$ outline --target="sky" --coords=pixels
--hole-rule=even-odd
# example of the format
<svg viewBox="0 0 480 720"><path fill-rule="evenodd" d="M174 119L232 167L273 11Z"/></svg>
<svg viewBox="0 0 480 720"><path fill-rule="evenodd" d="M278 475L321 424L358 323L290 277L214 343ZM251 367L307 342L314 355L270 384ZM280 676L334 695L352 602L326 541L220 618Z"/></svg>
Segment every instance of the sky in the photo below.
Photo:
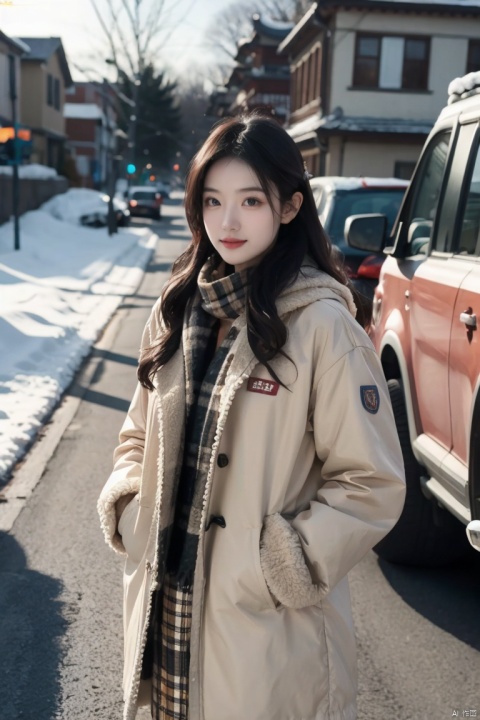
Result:
<svg viewBox="0 0 480 720"><path fill-rule="evenodd" d="M98 74L111 74L112 69L99 58L109 56L108 43L101 29L90 0L0 0L0 29L8 35L16 37L26 37L61 36L73 76L75 80L98 79ZM229 4L229 0L164 0L171 10L169 25L166 29L167 40L161 58L162 67L167 67L172 77L183 74L191 74L192 70L213 59L204 46L204 34L216 12ZM97 7L105 13L106 0L94 0ZM147 3L155 0L143 0Z"/></svg>

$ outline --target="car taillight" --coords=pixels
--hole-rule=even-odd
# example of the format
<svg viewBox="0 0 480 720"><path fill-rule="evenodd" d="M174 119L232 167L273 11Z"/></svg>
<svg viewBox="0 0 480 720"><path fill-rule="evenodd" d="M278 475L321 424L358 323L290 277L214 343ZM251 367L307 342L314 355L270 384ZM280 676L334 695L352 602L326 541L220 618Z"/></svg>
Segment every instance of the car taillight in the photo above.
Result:
<svg viewBox="0 0 480 720"><path fill-rule="evenodd" d="M357 270L357 277L361 278L374 279L379 279L380 270L385 258L375 255L370 255L361 263Z"/></svg>
<svg viewBox="0 0 480 720"><path fill-rule="evenodd" d="M163 199L162 195L158 193L156 193L155 196L155 201L157 206L158 206L162 205Z"/></svg>

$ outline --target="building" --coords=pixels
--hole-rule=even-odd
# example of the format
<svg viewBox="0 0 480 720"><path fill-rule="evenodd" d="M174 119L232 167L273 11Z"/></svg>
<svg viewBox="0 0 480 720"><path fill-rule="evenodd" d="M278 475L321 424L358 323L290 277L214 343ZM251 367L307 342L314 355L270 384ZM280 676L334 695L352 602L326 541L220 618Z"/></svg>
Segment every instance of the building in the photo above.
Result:
<svg viewBox="0 0 480 720"><path fill-rule="evenodd" d="M250 38L240 42L235 60L236 64L225 86L225 91L216 93L216 115L234 115L258 108L265 109L277 117L281 122L285 122L288 116L290 101L290 76L288 60L277 53L279 44L293 28L294 23L275 21L256 14L252 17L253 32Z"/></svg>
<svg viewBox="0 0 480 720"><path fill-rule="evenodd" d="M30 52L21 58L21 77L20 114L22 123L31 129L33 146L30 161L53 167L63 173L64 151L66 137L63 110L65 99L65 90L73 83L61 39L56 37L50 38L21 38L22 42L29 46Z"/></svg>
<svg viewBox="0 0 480 720"><path fill-rule="evenodd" d="M18 99L20 95L21 85L20 58L29 51L27 46L19 40L9 37L0 31L0 127L12 125L12 104L10 90L10 85L11 63L14 62L14 67L12 68L16 83L16 95ZM17 117L17 123L21 118Z"/></svg>
<svg viewBox="0 0 480 720"><path fill-rule="evenodd" d="M116 149L116 142L119 134L126 135L117 128L117 117L118 99L114 90L108 83L76 82L67 92L67 101L64 107L64 114L68 139L68 147L78 175L78 185L85 187L104 188L113 169L113 159Z"/></svg>
<svg viewBox="0 0 480 720"><path fill-rule="evenodd" d="M320 0L314 3L279 46L279 54L289 60L291 76L291 111L287 129L298 145L312 175L358 175L410 177L425 139L446 99L448 82L480 66L480 1L457 2L446 0L401 0Z"/></svg>

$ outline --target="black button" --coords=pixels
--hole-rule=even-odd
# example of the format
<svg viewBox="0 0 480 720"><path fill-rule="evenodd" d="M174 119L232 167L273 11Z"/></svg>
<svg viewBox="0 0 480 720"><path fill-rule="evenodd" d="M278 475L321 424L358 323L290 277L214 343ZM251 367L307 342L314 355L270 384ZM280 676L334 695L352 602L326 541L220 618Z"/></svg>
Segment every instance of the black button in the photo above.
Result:
<svg viewBox="0 0 480 720"><path fill-rule="evenodd" d="M212 515L209 520L207 524L206 529L208 531L211 525L215 524L222 528L226 528L226 522L224 517L222 516L216 516Z"/></svg>
<svg viewBox="0 0 480 720"><path fill-rule="evenodd" d="M220 468L224 468L225 467L229 464L229 460L227 455L222 453L220 454L219 454L217 459L217 463Z"/></svg>

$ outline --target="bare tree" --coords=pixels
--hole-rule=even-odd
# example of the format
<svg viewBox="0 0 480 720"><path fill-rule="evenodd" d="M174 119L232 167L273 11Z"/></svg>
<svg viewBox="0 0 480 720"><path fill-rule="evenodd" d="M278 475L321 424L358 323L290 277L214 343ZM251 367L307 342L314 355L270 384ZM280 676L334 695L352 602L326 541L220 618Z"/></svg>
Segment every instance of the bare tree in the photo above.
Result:
<svg viewBox="0 0 480 720"><path fill-rule="evenodd" d="M206 34L206 45L215 51L218 58L217 69L219 66L222 73L232 67L237 51L239 41L252 34L252 16L256 13L280 21L298 21L311 3L307 0L244 0L240 2L233 0L228 6L217 12Z"/></svg>
<svg viewBox="0 0 480 720"><path fill-rule="evenodd" d="M96 0L89 0L92 6L109 47L112 62L120 72L134 81L150 65L155 65L156 59L172 33L185 18L196 0L105 0L105 9L101 10Z"/></svg>

